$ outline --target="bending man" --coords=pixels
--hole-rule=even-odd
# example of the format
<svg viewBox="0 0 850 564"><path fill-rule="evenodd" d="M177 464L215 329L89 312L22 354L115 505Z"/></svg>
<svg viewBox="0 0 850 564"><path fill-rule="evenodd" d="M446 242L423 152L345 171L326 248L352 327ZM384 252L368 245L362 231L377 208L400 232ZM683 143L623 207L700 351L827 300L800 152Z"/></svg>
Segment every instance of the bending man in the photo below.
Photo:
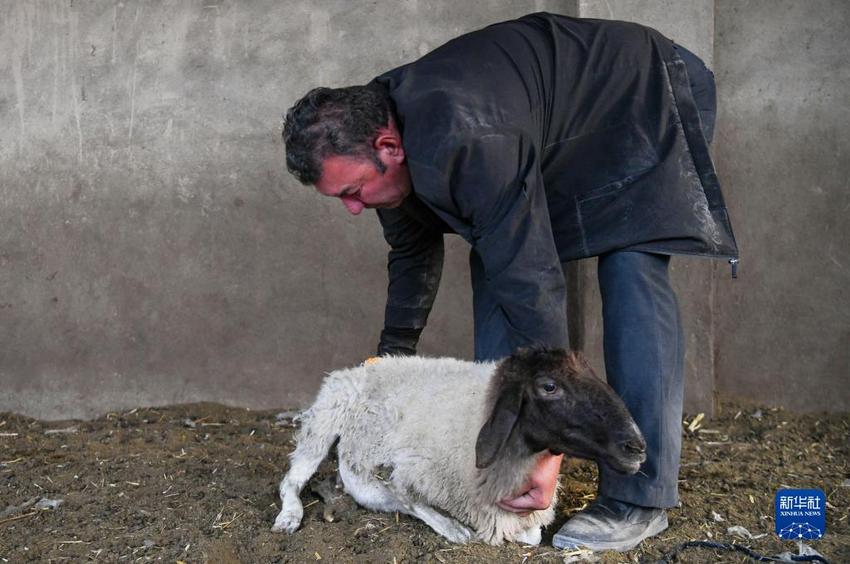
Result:
<svg viewBox="0 0 850 564"><path fill-rule="evenodd" d="M458 234L471 244L470 263L474 295L475 359L498 359L525 345L568 346L563 262L596 255L603 308L605 362L609 383L621 395L647 439L647 461L638 475L624 476L602 466L598 500L568 521L555 537L554 545L626 550L667 527L666 509L676 505L680 447L684 349L677 302L667 275L670 254L693 254L736 259L737 249L708 149L714 121L714 78L698 58L652 29L629 23L535 14L463 35L414 62L381 75L365 86L311 90L288 112L284 129L288 170L324 195L338 198L353 215L374 207L389 245L389 290L378 354L413 354L436 294L442 266L444 233ZM561 457L543 457L527 489L501 504L506 511L522 512L546 507L551 501Z"/></svg>

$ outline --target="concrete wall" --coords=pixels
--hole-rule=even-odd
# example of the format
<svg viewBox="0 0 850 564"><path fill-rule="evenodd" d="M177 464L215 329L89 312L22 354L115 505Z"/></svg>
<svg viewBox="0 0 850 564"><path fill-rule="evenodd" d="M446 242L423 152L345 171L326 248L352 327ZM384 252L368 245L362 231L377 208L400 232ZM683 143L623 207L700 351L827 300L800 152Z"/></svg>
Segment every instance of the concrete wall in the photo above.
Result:
<svg viewBox="0 0 850 564"><path fill-rule="evenodd" d="M385 248L375 219L348 217L342 206L296 184L283 169L279 115L310 87L364 82L379 72L412 59L460 33L536 10L638 21L655 27L700 54L717 72L721 110L714 152L744 256L740 280L730 281L725 265L697 259L674 258L674 279L682 304L688 342L686 410L711 411L713 391L804 410L850 408L850 299L848 295L848 111L848 4L842 2L696 0L394 1L112 2L58 0L0 3L0 231L0 408L45 418L84 417L134 406L212 400L258 408L302 405L312 397L323 371L354 363L373 352L380 328L385 290ZM443 285L420 351L471 357L470 297L465 243L449 237ZM577 337L601 368L601 330L593 260L573 271L573 325Z"/></svg>
<svg viewBox="0 0 850 564"><path fill-rule="evenodd" d="M133 406L212 400L258 408L303 405L314 393L324 371L358 362L374 351L382 321L386 281L385 248L376 219L349 217L341 205L298 185L284 170L280 138L281 114L311 86L367 82L377 73L410 60L460 33L529 12L574 10L574 2L431 1L353 2L348 0L310 1L121 2L56 0L0 3L0 252L0 408L43 418L84 417ZM450 242L444 284L421 348L424 353L471 356L470 296L464 244Z"/></svg>
<svg viewBox="0 0 850 564"><path fill-rule="evenodd" d="M720 103L716 149L719 172L726 185L742 255L740 280L718 279L716 317L717 387L724 394L801 411L850 409L850 193L850 65L846 62L850 47L850 5L844 0L803 2L718 0L716 4L716 40L715 55Z"/></svg>
<svg viewBox="0 0 850 564"><path fill-rule="evenodd" d="M722 262L690 257L674 257L671 262L671 277L678 296L683 322L686 346L685 369L685 412L713 412L715 371L713 349L713 308L715 271L723 266ZM649 2L642 0L581 0L579 6L580 16L587 17L635 21L654 28L691 50L712 67L714 40L714 0L656 0ZM603 371L601 307L596 274L596 259L582 261L576 271L577 300L570 300L579 322L574 316L573 323L581 323L580 327L570 326L578 336L579 343L587 352L593 365Z"/></svg>

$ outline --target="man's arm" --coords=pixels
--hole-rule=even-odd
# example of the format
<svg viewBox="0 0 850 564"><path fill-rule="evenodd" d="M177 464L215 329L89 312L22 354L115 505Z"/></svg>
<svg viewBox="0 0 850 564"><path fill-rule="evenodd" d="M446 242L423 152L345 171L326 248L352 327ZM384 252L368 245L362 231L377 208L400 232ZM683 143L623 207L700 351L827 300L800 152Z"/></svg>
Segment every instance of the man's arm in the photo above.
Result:
<svg viewBox="0 0 850 564"><path fill-rule="evenodd" d="M520 132L480 132L446 156L452 167L447 173L453 201L465 221L472 225L472 243L484 266L487 288L499 304L503 317L510 350L499 351L506 356L519 347L531 345L568 346L566 318L566 294L564 278L553 235L536 146Z"/></svg>
<svg viewBox="0 0 850 564"><path fill-rule="evenodd" d="M498 351L500 355L508 355L521 346L540 344L567 348L568 344L566 317L566 288L560 261L555 244L536 146L520 133L500 133L477 135L454 152L449 173L452 199L465 220L472 225L472 244L483 263L487 288L500 306L509 350ZM546 452L541 455L524 485L513 495L497 502L503 510L521 515L550 507L555 492L562 456Z"/></svg>
<svg viewBox="0 0 850 564"><path fill-rule="evenodd" d="M385 311L385 323L377 350L378 355L396 354L409 355L415 354L419 336L426 323L438 289L443 266L444 248L442 233L420 223L400 209L378 209L378 213L384 232L384 236L391 248L388 257L388 274L389 278L387 304Z"/></svg>

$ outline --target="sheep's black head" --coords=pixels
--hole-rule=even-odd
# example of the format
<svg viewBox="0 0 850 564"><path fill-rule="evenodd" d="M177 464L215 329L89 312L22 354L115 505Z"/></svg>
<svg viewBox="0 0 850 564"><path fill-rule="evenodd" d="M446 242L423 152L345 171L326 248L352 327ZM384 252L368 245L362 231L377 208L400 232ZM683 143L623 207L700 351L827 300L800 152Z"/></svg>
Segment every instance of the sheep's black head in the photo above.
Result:
<svg viewBox="0 0 850 564"><path fill-rule="evenodd" d="M580 354L557 349L522 349L498 365L491 390L493 410L479 434L476 446L476 463L479 468L489 466L509 440L523 440L534 452L548 449L554 453L603 462L620 472L635 473L645 459L646 445L641 433L622 401L608 385L597 377Z"/></svg>

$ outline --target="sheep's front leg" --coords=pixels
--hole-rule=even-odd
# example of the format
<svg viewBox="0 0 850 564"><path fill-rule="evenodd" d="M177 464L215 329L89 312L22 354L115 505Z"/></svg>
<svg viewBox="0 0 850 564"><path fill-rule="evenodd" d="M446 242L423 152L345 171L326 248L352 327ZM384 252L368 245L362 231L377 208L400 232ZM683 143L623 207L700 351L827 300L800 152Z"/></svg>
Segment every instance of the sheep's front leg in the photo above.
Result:
<svg viewBox="0 0 850 564"><path fill-rule="evenodd" d="M474 535L472 531L456 520L423 503L413 501L404 488L393 482L389 475L392 471L391 467L375 467L374 472L363 476L354 470L344 456L340 456L339 471L347 492L361 505L369 509L388 512L399 511L422 520L436 532L454 543L464 544L470 541Z"/></svg>
<svg viewBox="0 0 850 564"><path fill-rule="evenodd" d="M413 495L400 483L394 480L392 475L393 469L391 465L386 465L382 468L378 468L375 477L382 473L387 474L379 478L385 498L392 500L389 504L385 500L385 507L379 509L387 511L397 510L415 517L423 521L435 531L453 543L464 544L468 542L473 538L474 534L471 530L452 517L437 509L418 500L417 496Z"/></svg>
<svg viewBox="0 0 850 564"><path fill-rule="evenodd" d="M465 544L474 538L474 532L455 519L445 515L432 507L419 503L413 503L405 505L408 513L420 519L430 526L433 530L447 539L451 542L459 544Z"/></svg>

